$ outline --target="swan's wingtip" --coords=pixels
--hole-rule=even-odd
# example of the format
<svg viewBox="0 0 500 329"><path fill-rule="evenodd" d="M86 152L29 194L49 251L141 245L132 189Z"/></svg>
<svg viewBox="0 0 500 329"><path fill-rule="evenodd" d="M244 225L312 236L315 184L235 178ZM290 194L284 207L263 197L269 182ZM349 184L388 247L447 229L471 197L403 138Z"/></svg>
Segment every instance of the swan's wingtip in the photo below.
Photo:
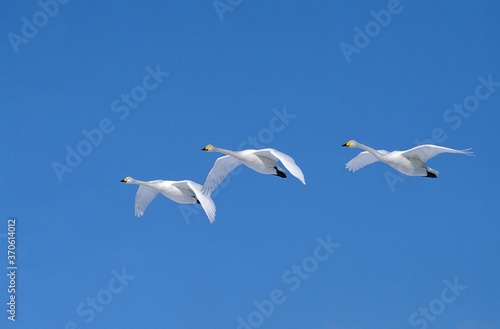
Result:
<svg viewBox="0 0 500 329"><path fill-rule="evenodd" d="M356 170L352 167L348 165L345 166L345 167L349 172L353 172L353 174Z"/></svg>

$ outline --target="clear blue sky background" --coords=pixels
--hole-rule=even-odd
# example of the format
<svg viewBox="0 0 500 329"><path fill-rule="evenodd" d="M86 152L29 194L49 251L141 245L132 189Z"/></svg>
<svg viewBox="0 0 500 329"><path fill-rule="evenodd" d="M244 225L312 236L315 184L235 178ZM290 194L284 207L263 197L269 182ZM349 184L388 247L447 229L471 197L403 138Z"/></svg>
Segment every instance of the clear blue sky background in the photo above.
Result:
<svg viewBox="0 0 500 329"><path fill-rule="evenodd" d="M260 1L233 1L231 9L219 15L211 1L90 2L71 1L46 16L36 1L1 3L1 152L0 264L7 274L7 218L17 217L17 322L7 320L7 276L0 275L1 328L256 328L380 329L413 328L500 329L499 308L500 205L498 197L500 77L499 6L496 1L402 1L398 4L385 1ZM263 147L272 147L291 155L304 172L307 186L292 177L285 179L259 174L245 168L213 196L217 206L216 222L211 225L199 206L182 207L161 196L156 199L139 221L133 214L136 186L119 183L126 175L141 179L189 179L202 183L218 154L200 152L207 143L235 150L252 136ZM339 147L351 138L379 149L408 149L425 140L457 149L472 147L475 157L447 154L432 159L428 164L442 173L437 179L402 177L385 164L375 164L353 174L343 166L360 151ZM91 145L83 132L97 129L102 121L106 132ZM371 13L389 9L394 12L382 28ZM318 239L340 244L327 259ZM140 101L127 106L120 98L133 91ZM346 57L340 45L356 45L365 46ZM66 162L69 150L79 149L86 156ZM69 167L58 179L52 164L56 162ZM370 41L356 36L356 29L370 29ZM166 72L156 80L147 79L148 69ZM35 18L40 26L36 35L27 25ZM452 112L454 104L463 105L474 111ZM294 265L306 266L310 273L293 273ZM268 299L281 293L272 311ZM489 87L479 87L482 79L494 81ZM276 113L287 111L289 119L282 121ZM151 90L141 89L144 79Z"/></svg>

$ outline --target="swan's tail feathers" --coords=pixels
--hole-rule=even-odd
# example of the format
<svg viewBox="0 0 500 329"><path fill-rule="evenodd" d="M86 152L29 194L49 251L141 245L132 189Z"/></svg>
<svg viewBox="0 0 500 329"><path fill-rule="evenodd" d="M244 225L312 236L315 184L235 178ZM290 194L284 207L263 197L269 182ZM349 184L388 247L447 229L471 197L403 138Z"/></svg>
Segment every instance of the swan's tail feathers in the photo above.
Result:
<svg viewBox="0 0 500 329"><path fill-rule="evenodd" d="M276 169L276 173L275 175L282 178L286 178L287 176L283 169L280 168L276 166L274 168Z"/></svg>
<svg viewBox="0 0 500 329"><path fill-rule="evenodd" d="M426 177L433 178L437 178L437 177L439 173L438 171L431 168L427 167L427 173Z"/></svg>

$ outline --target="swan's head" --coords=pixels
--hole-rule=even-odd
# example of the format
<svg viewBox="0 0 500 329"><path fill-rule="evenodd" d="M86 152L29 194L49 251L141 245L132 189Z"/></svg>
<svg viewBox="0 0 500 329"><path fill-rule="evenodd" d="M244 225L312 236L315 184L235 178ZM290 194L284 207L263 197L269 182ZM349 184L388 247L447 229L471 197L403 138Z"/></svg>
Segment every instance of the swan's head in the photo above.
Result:
<svg viewBox="0 0 500 329"><path fill-rule="evenodd" d="M202 151L212 151L214 150L214 146L210 144L209 144L203 148L202 147Z"/></svg>
<svg viewBox="0 0 500 329"><path fill-rule="evenodd" d="M132 183L134 179L131 177L127 177L123 179L122 178L121 182L128 183Z"/></svg>
<svg viewBox="0 0 500 329"><path fill-rule="evenodd" d="M354 148L358 147L358 143L354 140L351 140L346 143L341 146L345 147L350 147Z"/></svg>

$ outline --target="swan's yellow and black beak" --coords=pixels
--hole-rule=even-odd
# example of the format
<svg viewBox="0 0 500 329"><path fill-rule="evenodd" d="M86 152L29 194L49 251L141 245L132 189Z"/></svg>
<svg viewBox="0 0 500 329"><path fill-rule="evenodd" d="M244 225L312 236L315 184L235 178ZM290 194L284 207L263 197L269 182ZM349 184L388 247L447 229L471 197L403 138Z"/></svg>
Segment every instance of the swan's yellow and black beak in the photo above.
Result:
<svg viewBox="0 0 500 329"><path fill-rule="evenodd" d="M346 143L340 146L344 147L350 147L351 143L350 141Z"/></svg>
<svg viewBox="0 0 500 329"><path fill-rule="evenodd" d="M120 181L121 182L125 182L125 184L128 180L128 178L125 178Z"/></svg>
<svg viewBox="0 0 500 329"><path fill-rule="evenodd" d="M210 146L211 145L208 145L206 146L200 150L204 151L208 151Z"/></svg>

